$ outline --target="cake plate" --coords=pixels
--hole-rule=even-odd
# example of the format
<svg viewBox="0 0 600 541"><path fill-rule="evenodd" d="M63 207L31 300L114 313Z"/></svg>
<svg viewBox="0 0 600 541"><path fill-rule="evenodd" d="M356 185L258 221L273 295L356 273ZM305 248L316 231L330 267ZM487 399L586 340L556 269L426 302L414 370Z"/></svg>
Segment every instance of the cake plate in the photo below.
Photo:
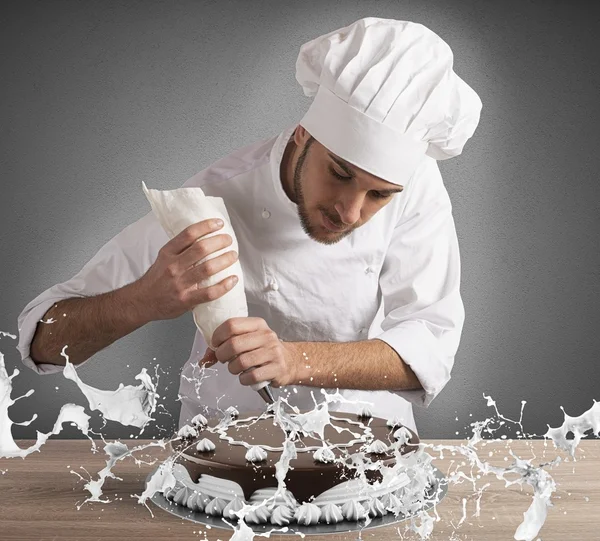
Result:
<svg viewBox="0 0 600 541"><path fill-rule="evenodd" d="M270 524L247 524L257 534L271 532L277 535L295 535L299 534L312 535L337 534L360 531L389 526L403 522L418 514L416 513L409 515L389 513L381 517L372 518L368 525L365 525L366 520L356 521L344 521L334 524L319 524L312 526L305 526L293 523L284 527L280 527ZM213 528L219 528L233 531L231 524L235 525L237 521L212 516L202 512L193 511L166 499L162 493L157 493L150 499L153 503L162 509L178 517ZM448 480L437 467L432 466L435 480L427 492L427 500L421 511L430 509L436 505L447 495ZM147 483L158 468L157 468L145 479ZM436 492L438 497L436 502L432 497Z"/></svg>

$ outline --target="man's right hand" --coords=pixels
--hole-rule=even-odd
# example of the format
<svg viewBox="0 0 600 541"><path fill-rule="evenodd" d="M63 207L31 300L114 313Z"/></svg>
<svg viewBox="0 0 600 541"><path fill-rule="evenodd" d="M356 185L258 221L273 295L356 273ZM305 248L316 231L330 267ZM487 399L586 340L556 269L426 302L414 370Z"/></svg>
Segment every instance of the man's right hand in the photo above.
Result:
<svg viewBox="0 0 600 541"><path fill-rule="evenodd" d="M239 255L232 250L207 260L206 258L232 244L232 237L227 234L218 234L206 237L223 227L223 222L211 219L192 224L165 244L159 251L156 261L136 283L136 296L143 305L144 317L151 321L176 318L200 304L214 300L223 296L238 282L238 276L230 276L214 285L204 288L201 283L208 278L229 267L237 261Z"/></svg>
<svg viewBox="0 0 600 541"><path fill-rule="evenodd" d="M87 297L66 298L54 304L47 310L42 319L51 323L38 323L30 348L30 356L37 364L46 363L64 366L66 361L63 355L64 347L68 346L66 353L73 364L77 365L112 343L151 321L178 317L198 305L221 297L235 285L237 277L231 276L208 288L200 285L203 281L235 263L238 257L234 251L228 251L214 258L214 253L233 244L230 235L216 233L223 225L217 225L214 220L207 220L190 226L168 242L160 249L156 261L141 278L114 290Z"/></svg>

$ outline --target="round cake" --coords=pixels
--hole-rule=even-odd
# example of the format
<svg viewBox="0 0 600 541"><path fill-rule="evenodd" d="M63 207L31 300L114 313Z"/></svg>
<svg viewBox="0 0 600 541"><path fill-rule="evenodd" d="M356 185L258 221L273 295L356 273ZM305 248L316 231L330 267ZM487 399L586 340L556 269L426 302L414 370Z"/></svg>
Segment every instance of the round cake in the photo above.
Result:
<svg viewBox="0 0 600 541"><path fill-rule="evenodd" d="M422 493L426 487L421 481L416 488L408 468L399 464L418 448L419 438L415 433L397 422L374 417L340 412L289 414L283 419L271 411L239 414L231 407L223 418L207 420L200 415L178 432L178 440L172 444L175 454L173 472L177 481L176 486L165 494L168 499L191 510L235 520L242 516L247 523L271 523L278 526L296 523L303 525L359 520L405 509L407 490L414 497L415 490ZM280 487L279 480L284 480L285 490Z"/></svg>

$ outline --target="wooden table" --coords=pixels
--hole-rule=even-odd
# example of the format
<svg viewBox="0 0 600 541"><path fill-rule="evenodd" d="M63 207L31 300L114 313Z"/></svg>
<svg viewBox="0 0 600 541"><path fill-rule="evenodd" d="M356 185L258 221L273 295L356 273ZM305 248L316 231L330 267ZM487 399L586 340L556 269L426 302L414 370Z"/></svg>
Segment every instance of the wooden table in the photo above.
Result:
<svg viewBox="0 0 600 541"><path fill-rule="evenodd" d="M170 541L201 539L228 541L232 530L216 529L206 530L203 526L176 518L148 502L154 516L131 495L142 493L146 476L155 466L137 467L131 457L118 463L113 472L123 480L106 479L103 492L112 503L88 503L77 509L87 496L80 478L69 471L76 471L88 480L87 470L95 479L105 463L102 441L98 442L98 452L93 454L89 440L65 440L51 439L42 448L25 459L0 459L0 512L0 540L97 540L146 539ZM482 540L511 540L531 500L531 490L517 487L504 488L504 482L488 475L478 484L490 483L481 500L481 517L473 517L475 508L472 484L465 483L450 486L446 497L437 508L440 518L430 539L437 541ZM584 440L577 450L577 461L564 462L548 470L558 484L547 519L539 537L545 541L591 541L600 539L600 441ZM509 446L519 458L536 458L533 463L549 461L558 455L568 458L565 453L556 451L552 443L537 441L513 441ZM479 456L496 465L506 465L507 443L481 444ZM416 534L399 533L394 526L363 531L363 540L404 539L420 539ZM457 457L445 452L443 459L437 459L433 463L445 473L456 466ZM340 539L358 539L356 534L321 536L329 541ZM457 525L463 515L463 498L468 498L466 518L455 533L453 525ZM166 452L156 448L145 451L157 458L166 458ZM426 440L434 444L461 444L461 440ZM271 539L290 541L299 537L275 535ZM129 447L142 444L145 440L131 440ZM18 441L21 448L30 446L32 441Z"/></svg>

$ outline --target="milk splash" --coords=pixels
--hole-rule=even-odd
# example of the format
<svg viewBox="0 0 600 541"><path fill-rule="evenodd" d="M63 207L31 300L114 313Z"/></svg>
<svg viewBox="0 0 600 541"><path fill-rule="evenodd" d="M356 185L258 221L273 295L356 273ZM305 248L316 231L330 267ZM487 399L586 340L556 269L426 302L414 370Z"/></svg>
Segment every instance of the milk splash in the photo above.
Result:
<svg viewBox="0 0 600 541"><path fill-rule="evenodd" d="M143 428L153 419L151 415L156 409L157 399L156 386L144 369L135 377L142 382L138 387L120 385L116 391L102 391L83 383L76 373L63 348L62 354L66 359L66 365L63 373L67 379L74 380L87 398L90 410L98 410L105 420L113 420L126 425L131 425ZM35 413L29 421L13 422L7 410L19 400L31 396L35 390L28 391L25 395L12 399L12 380L21 372L16 368L9 377L6 368L3 355L0 351L0 458L23 458L40 449L50 436L59 434L65 422L74 425L92 442L92 450L96 452L96 441L89 435L91 431L89 426L90 416L85 413L82 405L66 404L62 406L52 431L45 433L37 431L37 440L35 444L26 449L21 449L13 439L11 428L13 424L28 426L38 417ZM109 502L101 499L103 483L107 477L118 479L111 471L114 464L135 452L154 446L165 447L165 442L159 441L130 449L122 442L107 443L103 449L109 457L106 467L100 471L97 480L89 480L85 486L91 496L84 501ZM0 331L0 336L16 339L15 335ZM138 465L146 462L133 457ZM80 476L77 472L71 471L75 474Z"/></svg>
<svg viewBox="0 0 600 541"><path fill-rule="evenodd" d="M410 480L403 490L403 499L389 499L393 512L409 514L423 506L422 490L431 479L433 457L427 451L439 453L449 452L461 454L477 474L467 475L461 471L452 472L446 480L450 484L471 481L477 496L475 516L479 516L481 494L486 487L475 490L475 477L491 474L505 481L505 486L528 484L533 490L532 503L523 514L523 520L513 536L517 541L533 541L542 529L556 487L555 482L544 468L558 464L562 460L559 456L552 461L534 465L531 460L523 460L510 451L513 462L504 468L491 465L480 457L476 445L483 441L490 443L501 440L483 438L484 433L494 435L494 421L520 423L501 416L492 398L484 395L488 405L496 408L496 416L471 425L473 433L465 445L435 445L422 443L409 455L401 455L400 450L410 434L401 428L394 433L397 442L392 446L397 462L392 468L382 469L382 484L389 483L400 474L407 474ZM276 469L277 488L272 496L259 503L245 504L235 513L239 519L236 524L227 523L234 528L232 541L251 541L255 535L266 536L288 528L274 528L269 532L256 534L243 518L265 506L272 506L278 498L286 498L285 480L291 461L296 455L296 438L300 432L323 439L326 425L334 426L327 406L333 402L349 402L339 392L331 393L320 390L324 400L308 413L299 412L280 399L270 410L282 431L282 453ZM99 411L103 418L144 429L152 419L157 401L156 385L144 370L135 378L141 381L138 387L120 385L116 391L102 391L83 383L67 358L64 376L77 384L88 401L90 409ZM36 443L26 449L19 448L12 436L11 425L16 424L27 426L37 419L37 414L28 421L16 423L10 420L8 409L19 400L30 396L34 390L12 400L12 379L20 373L16 368L9 377L4 362L4 357L0 352L0 458L24 457L40 449L50 436L60 433L65 422L73 424L90 440L95 451L95 440L89 436L89 417L80 405L64 404L51 431L45 434L38 431ZM597 437L600 430L600 405L595 401L592 408L578 417L566 416L562 426L548 429L544 437L553 441L556 447L567 452L573 460L580 440L590 431ZM98 474L98 479L87 481L85 488L91 495L85 500L107 503L108 499L101 499L104 480L109 477L117 479L111 469L119 461L131 456L138 464L152 464L137 459L133 453L154 446L165 448L171 442L181 440L178 436L168 440L159 440L132 448L121 442L105 443L104 451L108 456L105 467ZM160 464L140 495L131 495L151 511L146 502L157 493L166 494L177 485L173 471L177 452ZM434 507L435 518L426 511L419 512L405 527L425 539L429 537L438 518ZM365 480L366 470L374 466L365 464L359 454L344 457L345 463L353 466L357 481ZM222 428L235 420L232 412L225 412ZM11 334L0 331L0 337L17 338ZM466 506L463 506L463 515L458 527L466 518ZM516 479L507 479L508 474L516 475ZM566 439L571 432L575 439ZM368 516L363 527L371 520Z"/></svg>
<svg viewBox="0 0 600 541"><path fill-rule="evenodd" d="M390 498L392 511L397 515L412 516L406 527L425 539L431 535L436 521L440 520L434 507L435 516L424 510L424 490L432 479L432 455L426 451L437 453L442 457L444 452L458 453L466 459L471 467L471 476L460 470L449 475L446 482L451 485L471 481L477 496L475 516L479 516L481 496L487 485L480 489L475 489L476 479L491 474L504 481L506 487L516 484L530 486L533 492L532 501L514 535L514 539L521 541L533 541L539 533L545 521L548 510L552 505L551 498L556 489L556 483L544 468L558 465L562 459L558 457L551 461L534 465L531 460L524 460L509 451L514 461L506 467L496 467L482 459L476 446L479 442L491 443L504 440L500 439L484 439L483 433L491 435L508 422L519 424L523 438L522 416L517 422L500 415L492 398L484 395L488 405L496 408L496 415L481 422L471 423L473 434L465 445L437 445L421 443L411 454L402 455L399 450L409 439L410 433L402 428L395 432L396 444L392 445L397 463L392 467L380 467L383 479L373 491L405 472L410 478L410 482L403 490L403 498ZM250 541L254 534L243 518L263 506L272 509L276 498L285 496L285 480L290 461L296 454L294 430L299 430L314 437L323 435L325 426L331 424L332 419L326 405L332 402L349 402L339 393L331 394L322 390L326 403L315 404L315 409L306 413L291 415L283 407L280 400L271 407L276 422L282 429L282 452L280 461L276 466L277 489L271 497L253 505L244 505L242 509L235 513L240 519L235 525L230 524L234 529L233 539ZM596 402L590 410L578 417L570 417L565 414L565 421L560 428L550 428L544 436L554 441L556 447L568 451L573 458L576 446L587 431L592 430L597 437L600 425L600 408ZM378 467L366 463L360 452L347 458L355 469L355 481L364 480L364 486L367 491L366 470ZM225 416L217 428L222 437L224 428L236 421L230 417ZM457 527L466 519L466 499L463 503L463 515ZM366 516L362 527L367 527L372 518ZM575 433L575 440L566 440L569 432ZM431 500L437 502L435 493Z"/></svg>
<svg viewBox="0 0 600 541"><path fill-rule="evenodd" d="M75 424L84 435L88 435L90 417L84 411L83 407L73 404L66 404L62 406L57 419L51 432L45 434L37 431L37 439L35 444L26 449L21 449L13 439L11 428L13 424L27 426L37 418L37 413L28 421L20 422L14 422L9 418L8 409L19 400L31 396L33 389L21 396L14 399L11 398L12 386L12 379L20 373L18 369L14 369L13 373L9 376L6 370L4 356L0 351L0 458L12 458L19 457L24 458L33 452L38 451L51 435L59 434L62 430L63 423ZM94 446L94 440L88 436Z"/></svg>
<svg viewBox="0 0 600 541"><path fill-rule="evenodd" d="M121 383L115 391L100 390L82 382L73 365L69 362L69 358L65 351L67 346L60 352L67 362L62 372L65 378L75 382L87 399L90 409L99 411L105 420L115 421L125 426L134 426L142 429L139 434L143 433L144 428L150 421L155 420L150 416L156 411L157 401L156 383L152 381L145 368L134 378L142 382L137 386L125 385Z"/></svg>

